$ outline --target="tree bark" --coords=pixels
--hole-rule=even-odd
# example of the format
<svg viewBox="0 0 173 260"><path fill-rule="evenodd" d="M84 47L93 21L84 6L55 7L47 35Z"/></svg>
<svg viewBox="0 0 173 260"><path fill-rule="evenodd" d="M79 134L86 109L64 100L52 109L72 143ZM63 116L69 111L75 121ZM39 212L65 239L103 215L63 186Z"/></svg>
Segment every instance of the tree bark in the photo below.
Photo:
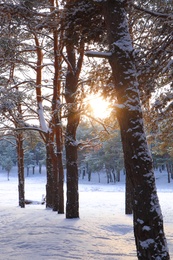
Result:
<svg viewBox="0 0 173 260"><path fill-rule="evenodd" d="M24 159L23 142L23 134L21 133L17 133L16 141L17 145L17 151L18 161L17 159L18 165L18 183L19 201L19 206L22 208L26 207L25 206L25 190L24 183L25 185L24 174Z"/></svg>
<svg viewBox="0 0 173 260"><path fill-rule="evenodd" d="M67 107L67 122L65 139L66 161L66 167L67 189L66 214L66 218L79 218L79 205L78 182L78 167L77 162L78 150L78 146L76 140L76 132L80 119L80 115L79 108L77 104L77 93L79 76L80 74L83 61L84 51L84 44L82 38L76 39L73 32L77 29L71 24L71 27L67 26L65 33L66 33L65 38L66 52L67 54L65 59L67 64L67 70L65 86L65 96ZM63 18L70 24L68 14L69 8L74 5L75 5L76 1L67 0L65 7L65 13L66 17Z"/></svg>
<svg viewBox="0 0 173 260"><path fill-rule="evenodd" d="M60 214L64 214L64 177L63 160L62 155L63 151L62 130L61 126L59 126L56 132L58 138L56 138L57 154L58 172L59 170L58 179L58 213Z"/></svg>
<svg viewBox="0 0 173 260"><path fill-rule="evenodd" d="M55 115L57 99L57 87L55 84L55 78L57 81L56 69L55 67L54 80L53 98L52 103L52 120L50 123L49 129L48 130L47 124L44 118L43 112L42 87L42 76L43 56L42 47L40 44L39 39L35 32L34 37L35 41L37 58L36 77L36 94L37 100L38 110L40 125L41 129L45 131L44 137L46 144L46 150L47 156L46 160L47 168L47 173L46 196L46 206L47 208L51 208L55 211L58 211L58 181L59 175L57 159L57 155L55 152L54 148L55 140L54 141L55 133L55 128L56 124L54 116ZM56 39L54 36L54 46L56 43L57 37ZM54 56L56 60L57 53L55 56Z"/></svg>
<svg viewBox="0 0 173 260"><path fill-rule="evenodd" d="M84 52L84 48L83 44L80 53L77 64L76 63L76 56L75 49L73 44L70 40L66 45L68 61L69 62L68 67L67 76L66 74L65 95L66 101L69 107L68 108L67 125L66 130L65 145L66 153L67 187L67 191L66 214L66 218L79 218L79 204L78 183L78 174L77 157L77 153L78 147L76 143L76 131L80 120L80 116L76 102L76 94L79 76L81 69L83 58Z"/></svg>
<svg viewBox="0 0 173 260"><path fill-rule="evenodd" d="M132 186L130 181L127 175L126 176L126 181L125 188L126 186L125 195L125 214L132 214L132 194L133 186Z"/></svg>
<svg viewBox="0 0 173 260"><path fill-rule="evenodd" d="M18 183L19 201L19 205L21 208L25 208L25 184L24 167L24 157L23 140L23 135L22 131L17 131L16 136L17 155L18 159L17 161L18 165ZM18 102L17 107L18 116L16 122L15 121L15 126L16 128L20 127L20 120L24 119L23 118L22 113L22 106L20 102ZM12 78L13 78L14 68L13 66ZM16 89L17 92L19 90L17 86Z"/></svg>
<svg viewBox="0 0 173 260"><path fill-rule="evenodd" d="M74 71L71 71L71 68L69 68L66 76L65 95L66 101L69 106L67 119L66 136L65 140L66 160L66 167L67 187L67 191L66 214L66 218L79 218L79 206L78 183L78 177L77 156L76 133L77 128L79 123L79 115L76 109L75 101L75 97L74 93L76 92L77 88L78 79L75 74L75 70L76 67L74 45L67 45L67 52L68 59Z"/></svg>
<svg viewBox="0 0 173 260"><path fill-rule="evenodd" d="M79 115L73 114L70 113L68 117L68 121L66 133L66 140L65 144L66 154L66 166L67 176L66 174L67 180L67 192L66 213L66 218L78 218L79 216L79 204L78 183L78 177L77 156L77 145L75 144L76 138L76 131L79 121Z"/></svg>
<svg viewBox="0 0 173 260"><path fill-rule="evenodd" d="M136 76L136 71L133 59L133 51L128 27L126 10L125 9L126 1L120 0L107 0L104 4L104 14L107 30L108 39L112 53L112 55L109 60L112 70L115 87L115 91L114 95L116 99L117 112L117 116L120 127L123 148L126 173L133 187L133 200L134 232L138 259L144 260L157 259L170 259L163 227L163 220L157 194L156 189L152 162L147 143L143 125L143 119L139 97L138 84Z"/></svg>
<svg viewBox="0 0 173 260"><path fill-rule="evenodd" d="M53 146L52 148L52 143L49 137L49 135L48 133L46 140L46 169L47 175L46 192L46 208L50 208L53 209L53 201L54 197L53 194L54 188L53 173L53 169L52 154Z"/></svg>
<svg viewBox="0 0 173 260"><path fill-rule="evenodd" d="M62 56L60 53L60 51L62 47L62 35L59 35L57 28L53 28L54 51L54 72L53 89L52 110L53 117L52 118L52 126L54 130L54 136L56 147L56 149L57 171L55 172L54 181L54 204L53 211L57 210L59 214L63 214L64 212L64 174L62 157L63 149L63 135L62 131L61 114L61 97L60 99L61 91L62 67ZM54 1L50 0L52 6L51 11L54 11ZM57 18L56 15L59 15L55 13L55 18ZM58 1L57 3L56 2L58 8Z"/></svg>

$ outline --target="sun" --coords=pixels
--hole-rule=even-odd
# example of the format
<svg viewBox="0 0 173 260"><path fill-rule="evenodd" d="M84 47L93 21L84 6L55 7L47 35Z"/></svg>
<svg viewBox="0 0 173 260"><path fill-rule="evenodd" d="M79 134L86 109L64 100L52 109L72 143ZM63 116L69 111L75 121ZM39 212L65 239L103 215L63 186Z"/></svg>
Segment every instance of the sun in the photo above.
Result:
<svg viewBox="0 0 173 260"><path fill-rule="evenodd" d="M101 97L97 95L90 95L88 99L88 103L89 103L91 109L91 113L95 118L99 118L101 119L105 118L109 116L111 111L110 104L109 102L105 100Z"/></svg>

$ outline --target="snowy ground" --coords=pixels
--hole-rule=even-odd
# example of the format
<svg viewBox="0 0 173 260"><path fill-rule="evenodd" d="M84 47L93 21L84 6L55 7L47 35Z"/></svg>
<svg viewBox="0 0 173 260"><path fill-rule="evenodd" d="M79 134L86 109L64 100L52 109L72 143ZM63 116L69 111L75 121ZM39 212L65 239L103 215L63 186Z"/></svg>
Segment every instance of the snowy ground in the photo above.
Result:
<svg viewBox="0 0 173 260"><path fill-rule="evenodd" d="M120 183L112 184L106 184L106 178L102 174L101 183L97 183L97 175L93 176L90 184L86 179L80 181L80 219L67 220L64 215L60 215L50 210L46 210L44 205L26 205L25 209L18 208L18 195L16 169L11 173L10 181L7 181L6 173L0 170L0 253L0 259L5 260L68 260L73 259L90 260L133 260L137 259L133 233L132 216L126 216L124 213L124 179L123 175ZM158 193L164 218L165 231L168 243L170 254L173 257L173 181L168 185L165 171L161 174L156 174ZM26 198L41 201L42 194L45 194L45 174L41 174L36 173L35 175L30 174L26 179Z"/></svg>

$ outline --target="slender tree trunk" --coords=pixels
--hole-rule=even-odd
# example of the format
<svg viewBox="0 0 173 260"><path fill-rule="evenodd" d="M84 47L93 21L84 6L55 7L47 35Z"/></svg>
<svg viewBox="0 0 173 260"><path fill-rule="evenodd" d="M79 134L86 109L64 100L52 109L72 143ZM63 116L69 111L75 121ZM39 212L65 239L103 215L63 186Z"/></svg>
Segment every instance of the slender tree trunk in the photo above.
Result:
<svg viewBox="0 0 173 260"><path fill-rule="evenodd" d="M151 156L150 155L143 126L143 119L138 90L138 83L136 77L136 71L132 55L133 51L129 33L125 7L126 1L118 0L107 0L104 4L104 13L107 30L108 39L112 53L112 55L109 60L112 68L114 82L115 84L115 96L117 100L117 117L119 122L121 134L124 156L124 160L126 169L126 173L133 187L133 202L134 232L138 259L144 260L157 259L170 259L163 227L163 220L157 194L155 185L155 181Z"/></svg>
<svg viewBox="0 0 173 260"><path fill-rule="evenodd" d="M115 171L117 171L117 178L116 178L119 183L120 181L120 169L119 168Z"/></svg>
<svg viewBox="0 0 173 260"><path fill-rule="evenodd" d="M23 137L22 133L18 133L16 139L17 147L17 151L18 161L17 159L18 165L18 183L19 201L19 205L22 209L23 208L25 207L25 190L24 183L25 185L24 172L24 159L23 142Z"/></svg>
<svg viewBox="0 0 173 260"><path fill-rule="evenodd" d="M58 161L57 154L55 150L57 148L53 147L57 144L54 142L54 138L52 135L51 141L52 139L51 146L51 150L52 166L52 175L53 187L52 192L53 202L52 200L53 205L52 207L53 211L57 211L58 213L59 203L58 205L59 199L58 192L59 188L59 184L58 182L59 176Z"/></svg>
<svg viewBox="0 0 173 260"><path fill-rule="evenodd" d="M171 171L171 179L173 179L173 165L171 163L170 167Z"/></svg>
<svg viewBox="0 0 173 260"><path fill-rule="evenodd" d="M66 156L67 184L67 192L66 213L66 218L78 218L79 216L79 203L78 184L78 176L77 155L77 146L75 142L76 140L76 129L78 125L79 121L79 115L77 114L72 114L70 113L68 117L68 122L66 132L66 143L65 141Z"/></svg>
<svg viewBox="0 0 173 260"><path fill-rule="evenodd" d="M40 162L39 164L39 172L41 175L42 168L42 164Z"/></svg>
<svg viewBox="0 0 173 260"><path fill-rule="evenodd" d="M74 39L73 32L70 27L70 30L66 29L66 47L67 57L66 59L68 68L67 71L65 87L65 97L68 108L67 123L65 141L66 158L67 180L67 191L66 214L66 218L79 218L79 205L78 182L78 175L77 154L78 146L76 142L76 131L79 123L80 117L80 112L78 111L77 100L76 101L79 76L80 74L83 61L84 51L84 44L82 39L78 41L78 49L76 52L76 47L74 44ZM71 4L76 2L68 0L67 3L66 8L67 11Z"/></svg>
<svg viewBox="0 0 173 260"><path fill-rule="evenodd" d="M56 133L58 137L57 139L56 137L57 155L57 159L59 175L57 176L59 177L58 182L58 213L60 214L64 214L64 177L63 160L62 156L63 152L63 145L62 130L60 122L57 130Z"/></svg>
<svg viewBox="0 0 173 260"><path fill-rule="evenodd" d="M29 167L27 165L26 169L27 167L27 178L29 175Z"/></svg>
<svg viewBox="0 0 173 260"><path fill-rule="evenodd" d="M92 173L90 169L88 172L88 181L91 181L91 173Z"/></svg>
<svg viewBox="0 0 173 260"><path fill-rule="evenodd" d="M57 201L57 190L58 188L57 183L58 175L57 158L54 151L54 121L52 121L50 126L51 130L50 132L48 128L45 120L43 112L42 87L42 76L43 56L42 47L36 34L34 34L35 43L36 47L37 62L36 75L36 94L37 100L38 110L40 125L41 129L45 131L44 140L45 138L46 146L46 150L47 156L46 160L47 172L46 196L46 206L47 208L51 208L54 210L58 210Z"/></svg>
<svg viewBox="0 0 173 260"><path fill-rule="evenodd" d="M19 201L19 205L21 208L25 208L25 185L24 166L24 159L23 140L23 135L22 131L17 131L16 136L17 157L18 171L18 187ZM17 105L17 111L18 116L16 121L15 122L15 126L16 128L20 127L20 122L23 118L22 117L22 107L20 102L18 102ZM14 63L11 68L10 75L10 80L13 80L14 82L14 72L15 68ZM16 91L20 91L19 90L18 86L15 87ZM8 179L9 177L9 172L8 174Z"/></svg>
<svg viewBox="0 0 173 260"><path fill-rule="evenodd" d="M75 104L75 98L73 94L76 92L77 88L78 79L75 74L72 71L68 70L66 78L65 93L66 102L70 105L68 113L67 121L66 134L65 142L66 158L66 165L67 191L66 214L66 218L78 218L79 216L79 205L78 184L78 178L77 155L77 150L78 148L76 144L76 131L79 123L79 119L80 117ZM67 51L69 62L73 65L74 69L76 65L75 62L75 55L73 46L67 46ZM74 107L71 106L72 103Z"/></svg>
<svg viewBox="0 0 173 260"><path fill-rule="evenodd" d="M59 38L58 36L58 30L54 28L53 32L54 44L54 88L52 104L52 110L54 115L53 119L55 132L55 136L57 164L57 168L58 172L56 174L55 179L57 183L55 181L55 198L56 198L55 202L54 209L57 209L59 214L63 214L64 212L64 174L62 157L63 149L63 135L62 131L61 114L61 99L60 97L61 93L61 89L62 67L62 55L60 54L60 50L62 47L61 38L61 34Z"/></svg>
<svg viewBox="0 0 173 260"><path fill-rule="evenodd" d="M116 176L114 168L112 171L113 178L113 182L116 183Z"/></svg>
<svg viewBox="0 0 173 260"><path fill-rule="evenodd" d="M46 192L46 208L53 208L53 192L54 188L53 181L53 171L52 154L52 142L50 141L49 134L47 135L46 144L46 163L47 175Z"/></svg>
<svg viewBox="0 0 173 260"><path fill-rule="evenodd" d="M69 63L66 78L65 91L65 95L66 101L69 107L68 108L67 124L66 131L65 145L66 153L66 158L67 180L67 193L66 214L66 218L79 218L79 205L78 182L78 174L77 157L77 153L78 147L76 143L76 131L80 120L80 116L76 102L76 97L75 93L76 93L79 76L81 69L83 58L84 51L84 47L82 44L81 52L77 64L76 63L76 58L75 49L73 43L69 42L66 47L67 51L67 55Z"/></svg>
<svg viewBox="0 0 173 260"><path fill-rule="evenodd" d="M168 177L168 183L170 183L170 164L168 163L167 162L166 166Z"/></svg>

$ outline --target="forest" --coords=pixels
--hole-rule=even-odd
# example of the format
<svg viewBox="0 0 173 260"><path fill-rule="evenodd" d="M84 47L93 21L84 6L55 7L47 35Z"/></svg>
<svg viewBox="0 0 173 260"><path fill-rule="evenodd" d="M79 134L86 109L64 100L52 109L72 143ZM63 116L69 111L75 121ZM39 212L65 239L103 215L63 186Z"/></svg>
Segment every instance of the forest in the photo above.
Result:
<svg viewBox="0 0 173 260"><path fill-rule="evenodd" d="M122 168L126 175L126 214L133 214L134 234L138 259L170 259L164 232L162 215L155 184L154 169L165 166L168 173L168 183L173 175L172 115L173 95L172 91L173 83L173 37L172 33L173 21L172 11L173 7L173 0L165 0L160 1L152 0L145 1L107 0L42 0L38 1L30 0L1 0L0 7L0 148L0 164L7 172L9 177L12 166L17 164L18 170L18 181L19 203L20 208L25 208L25 179L24 168L27 167L27 175L32 167L33 172L36 164L40 166L46 165L46 207L65 215L67 219L79 218L79 196L78 183L79 175L85 170L90 178L92 173L105 169L107 176L107 182L118 181ZM104 99L108 104L109 114L96 116L94 111ZM66 172L66 180L67 198L64 202L64 168ZM91 104L91 99L95 100L95 105Z"/></svg>

